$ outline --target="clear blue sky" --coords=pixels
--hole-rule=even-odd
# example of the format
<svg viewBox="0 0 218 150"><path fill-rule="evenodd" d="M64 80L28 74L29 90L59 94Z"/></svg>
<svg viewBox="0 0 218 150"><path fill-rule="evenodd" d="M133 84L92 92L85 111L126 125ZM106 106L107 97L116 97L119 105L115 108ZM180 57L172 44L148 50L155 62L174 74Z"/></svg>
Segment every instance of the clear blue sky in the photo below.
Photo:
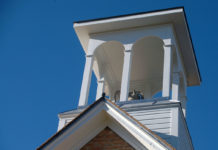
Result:
<svg viewBox="0 0 218 150"><path fill-rule="evenodd" d="M169 8L184 5L192 37L201 74L203 81L201 86L188 88L187 121L192 138L194 146L196 150L213 150L218 149L218 88L217 89L218 81L218 37L218 16L217 7L218 3L214 1L192 0L96 0L36 0L0 0L0 112L1 116L0 127L0 150L31 150L36 148L56 132L58 121L57 114L76 107L78 101L85 59L84 53L72 27L72 22L83 20L127 14ZM94 86L90 92L94 95L95 93Z"/></svg>

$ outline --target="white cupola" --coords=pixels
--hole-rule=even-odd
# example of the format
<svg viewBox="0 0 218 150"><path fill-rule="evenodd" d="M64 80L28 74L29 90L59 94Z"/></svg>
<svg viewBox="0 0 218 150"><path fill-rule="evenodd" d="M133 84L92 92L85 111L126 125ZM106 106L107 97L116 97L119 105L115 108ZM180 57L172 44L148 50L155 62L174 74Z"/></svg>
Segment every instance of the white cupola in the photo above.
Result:
<svg viewBox="0 0 218 150"><path fill-rule="evenodd" d="M87 105L90 85L91 76L93 71L98 81L98 85L96 99L100 98L103 92L112 100L123 102L136 99L154 100L164 100L181 101L184 110L185 110L186 98L186 90L187 86L200 85L200 78L192 44L187 25L183 11L183 9L174 9L172 10L168 10L146 13L122 16L74 23L75 30L86 54L86 61L83 78L79 102L79 106Z"/></svg>
<svg viewBox="0 0 218 150"><path fill-rule="evenodd" d="M185 117L186 111L186 90L188 86L200 85L201 80L187 23L183 7L172 9L122 16L79 22L74 23L74 28L86 54L86 60L78 108L68 111L59 114L59 120L58 131L64 134L63 139L68 135L71 137L77 137L71 140L67 140L71 146L73 140L76 144L84 145L106 127L116 132L121 137L130 143L136 149L140 149L130 137L128 140L127 135L139 137L144 131L141 130L142 126L151 131L150 135L154 134L161 137L155 140L163 139L174 148L178 150L194 150L190 134L187 126ZM96 76L98 85L97 87L96 100L98 100L88 107L88 99L92 73ZM135 134L137 124L141 131ZM128 124L128 118L134 122L132 125ZM154 146L156 142L152 142L146 147ZM65 134L65 129L70 134ZM106 97L102 97L103 92ZM131 131L129 127L134 127ZM157 148L147 148L150 149L159 149ZM79 124L82 126L79 130ZM81 142L75 142L76 139ZM71 131L75 131L74 135ZM66 145L62 143L64 148Z"/></svg>

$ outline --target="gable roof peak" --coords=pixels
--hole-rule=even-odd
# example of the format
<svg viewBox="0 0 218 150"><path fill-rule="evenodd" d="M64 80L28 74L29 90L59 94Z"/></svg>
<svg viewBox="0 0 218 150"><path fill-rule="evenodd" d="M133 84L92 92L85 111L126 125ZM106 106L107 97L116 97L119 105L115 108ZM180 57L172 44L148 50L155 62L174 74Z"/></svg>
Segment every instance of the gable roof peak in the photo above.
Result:
<svg viewBox="0 0 218 150"><path fill-rule="evenodd" d="M74 147L73 143L75 143L75 147L80 148L80 146L86 144L90 139L87 140L86 138L89 137L91 138L95 131L96 135L107 126L114 128L114 131L117 127L126 132L124 133L129 136L122 138L127 138L128 137L138 143L137 145L148 149L173 150L174 148L164 140L155 134L149 129L143 125L138 121L117 105L108 99L103 97L96 101L91 105L87 108L73 120L67 125L59 131L38 148L37 150L48 149L57 149L61 148L61 145L68 146L67 140L73 142L69 145ZM130 143L134 148L134 143ZM87 141L84 144L83 141Z"/></svg>

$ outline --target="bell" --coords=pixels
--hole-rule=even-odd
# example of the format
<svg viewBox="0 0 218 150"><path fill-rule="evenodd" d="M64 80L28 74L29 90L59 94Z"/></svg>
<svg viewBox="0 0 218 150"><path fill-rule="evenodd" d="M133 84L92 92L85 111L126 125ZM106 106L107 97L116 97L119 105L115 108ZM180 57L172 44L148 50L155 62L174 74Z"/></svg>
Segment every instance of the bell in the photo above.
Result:
<svg viewBox="0 0 218 150"><path fill-rule="evenodd" d="M139 91L133 90L133 92L129 92L128 100L135 100L144 99L144 97L141 91Z"/></svg>
<svg viewBox="0 0 218 150"><path fill-rule="evenodd" d="M128 100L135 100L144 99L144 96L142 92L141 91L133 90L134 91L130 92L129 91ZM119 101L120 99L120 90L119 90L115 92L114 97L115 102Z"/></svg>

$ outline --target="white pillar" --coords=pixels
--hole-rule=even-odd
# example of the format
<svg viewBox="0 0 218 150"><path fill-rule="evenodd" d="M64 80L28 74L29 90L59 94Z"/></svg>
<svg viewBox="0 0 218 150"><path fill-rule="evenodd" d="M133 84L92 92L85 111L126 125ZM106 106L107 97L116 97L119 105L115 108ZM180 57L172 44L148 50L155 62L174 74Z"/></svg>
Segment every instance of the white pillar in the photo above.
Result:
<svg viewBox="0 0 218 150"><path fill-rule="evenodd" d="M89 89L90 89L91 77L92 73L93 61L94 60L93 55L87 55L86 58L86 62L83 75L83 79L80 93L79 106L83 106L87 104L88 103Z"/></svg>
<svg viewBox="0 0 218 150"><path fill-rule="evenodd" d="M122 77L121 88L120 101L126 101L128 100L129 90L129 84L131 69L132 55L132 51L130 50L125 50L124 57L124 61L123 68Z"/></svg>
<svg viewBox="0 0 218 150"><path fill-rule="evenodd" d="M98 79L98 84L96 96L96 100L97 100L102 97L102 93L104 92L105 82L104 77L102 77L99 81Z"/></svg>
<svg viewBox="0 0 218 150"><path fill-rule="evenodd" d="M179 72L175 72L173 73L172 86L172 100L179 100L180 85L180 73Z"/></svg>
<svg viewBox="0 0 218 150"><path fill-rule="evenodd" d="M163 73L163 77L162 92L162 97L170 97L171 83L171 78L172 62L172 45L164 45L164 60Z"/></svg>
<svg viewBox="0 0 218 150"><path fill-rule="evenodd" d="M180 86L180 100L183 112L183 113L186 118L186 105L187 101L186 90L187 87L186 82L184 78L182 78Z"/></svg>

